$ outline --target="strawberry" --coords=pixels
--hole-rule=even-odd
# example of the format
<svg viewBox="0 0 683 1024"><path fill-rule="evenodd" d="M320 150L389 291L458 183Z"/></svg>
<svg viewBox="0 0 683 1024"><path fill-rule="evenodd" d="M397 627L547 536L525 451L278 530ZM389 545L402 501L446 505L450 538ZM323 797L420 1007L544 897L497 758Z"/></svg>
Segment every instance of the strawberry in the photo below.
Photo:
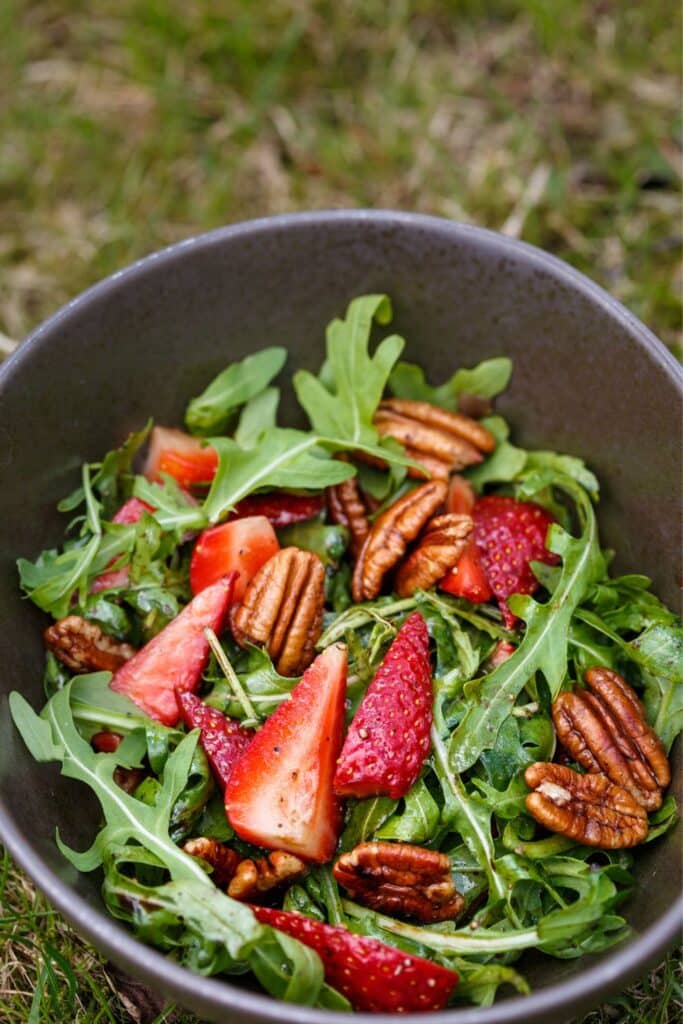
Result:
<svg viewBox="0 0 683 1024"><path fill-rule="evenodd" d="M363 798L373 795L386 795L394 799L404 796L417 779L429 750L433 699L429 653L429 638L426 624L419 612L414 612L403 624L368 688L348 731L334 778L334 789L338 796Z"/></svg>
<svg viewBox="0 0 683 1024"><path fill-rule="evenodd" d="M492 671L511 657L517 649L515 645L503 640L499 640L495 647L487 659L485 667L488 671Z"/></svg>
<svg viewBox="0 0 683 1024"><path fill-rule="evenodd" d="M459 979L455 972L422 958L390 946L376 939L351 933L342 927L328 925L298 913L252 905L252 911L258 920L298 940L316 951L322 960L326 982L346 996L355 1010L384 1013L405 1013L435 1011L444 1008Z"/></svg>
<svg viewBox="0 0 683 1024"><path fill-rule="evenodd" d="M347 668L347 648L337 643L326 649L307 670L290 695L267 720L236 765L225 790L226 810L230 823L240 837L255 844L292 853L306 860L323 863L333 855L341 822L338 804L333 795L332 780L342 741Z"/></svg>
<svg viewBox="0 0 683 1024"><path fill-rule="evenodd" d="M204 530L197 540L192 553L190 568L190 583L193 594L197 594L223 576L233 571L237 574L233 595L233 601L241 601L248 583L265 562L281 549L272 525L264 515L256 515L239 519Z"/></svg>
<svg viewBox="0 0 683 1024"><path fill-rule="evenodd" d="M176 691L195 691L209 654L209 645L204 633L205 628L220 631L231 601L235 578L233 574L221 579L196 597L156 636L116 672L110 684L112 689L130 698L148 715L168 726L176 725L180 715Z"/></svg>
<svg viewBox="0 0 683 1024"><path fill-rule="evenodd" d="M478 499L473 512L475 541L480 560L492 591L498 601L507 628L514 628L517 620L507 607L506 598L515 593L531 594L540 586L528 564L533 560L556 565L560 559L546 548L546 537L550 526L555 520L545 509L535 503L519 501L507 496L491 495Z"/></svg>
<svg viewBox="0 0 683 1024"><path fill-rule="evenodd" d="M151 512L155 510L148 504L134 497L127 500L117 511L112 518L112 522L118 524L133 524L139 521L144 511ZM124 587L128 584L129 576L129 567L125 565L116 570L103 572L95 578L90 588L93 593L116 587Z"/></svg>
<svg viewBox="0 0 683 1024"><path fill-rule="evenodd" d="M217 709L206 704L190 692L178 692L177 697L183 721L190 730L197 728L201 729L200 743L221 786L225 788L235 765L250 743L254 735L254 731L243 727L237 722L228 718Z"/></svg>
<svg viewBox="0 0 683 1024"><path fill-rule="evenodd" d="M485 602L491 599L492 591L487 580L477 549L474 534L468 539L467 544L455 567L447 573L439 583L440 588L455 596L464 598L474 604Z"/></svg>
<svg viewBox="0 0 683 1024"><path fill-rule="evenodd" d="M155 426L151 434L147 456L142 474L150 481L160 481L162 472L170 475L183 487L210 482L215 475L218 464L218 455L214 447L204 445L200 439L176 429Z"/></svg>
<svg viewBox="0 0 683 1024"><path fill-rule="evenodd" d="M228 518L228 521L254 516L265 516L274 528L280 528L312 519L321 513L324 503L322 496L310 495L296 495L284 492L273 492L264 494L252 495L239 502Z"/></svg>

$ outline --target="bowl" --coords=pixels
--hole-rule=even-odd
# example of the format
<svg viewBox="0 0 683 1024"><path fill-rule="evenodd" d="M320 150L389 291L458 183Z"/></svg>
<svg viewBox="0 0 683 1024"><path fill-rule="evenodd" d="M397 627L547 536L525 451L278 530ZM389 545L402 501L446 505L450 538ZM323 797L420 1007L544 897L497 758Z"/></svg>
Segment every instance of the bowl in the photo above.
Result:
<svg viewBox="0 0 683 1024"><path fill-rule="evenodd" d="M679 440L682 381L675 359L637 319L589 280L547 254L494 233L433 218L393 212L342 211L289 215L230 226L182 243L140 261L83 293L40 327L0 370L0 638L3 670L0 685L0 835L8 850L76 929L124 969L210 1021L339 1023L349 1017L277 1002L240 984L196 976L141 943L104 912L98 874L79 875L57 851L55 827L69 844L81 849L89 845L99 815L95 800L79 784L60 776L57 767L34 763L9 719L6 693L20 689L36 707L42 703L42 614L19 596L14 561L61 541L64 523L54 504L76 484L80 462L97 458L152 415L159 423L180 424L185 403L225 364L267 344L286 344L291 352L290 366L319 367L324 325L357 294L382 290L394 299L395 329L408 339L407 357L421 362L436 381L457 368L500 353L513 357L515 369L511 386L499 403L519 443L583 455L599 476L604 492L599 511L603 542L617 551L616 569L650 573L660 598L676 606L681 577ZM679 834L673 833L638 852L635 893L624 911L634 928L633 939L601 956L560 962L531 955L524 961L535 990L530 996L505 999L492 1008L454 1009L431 1015L435 1024L506 1024L565 1020L625 987L673 944L681 921ZM292 395L285 396L285 413L296 423ZM358 1020L392 1020L358 1013Z"/></svg>

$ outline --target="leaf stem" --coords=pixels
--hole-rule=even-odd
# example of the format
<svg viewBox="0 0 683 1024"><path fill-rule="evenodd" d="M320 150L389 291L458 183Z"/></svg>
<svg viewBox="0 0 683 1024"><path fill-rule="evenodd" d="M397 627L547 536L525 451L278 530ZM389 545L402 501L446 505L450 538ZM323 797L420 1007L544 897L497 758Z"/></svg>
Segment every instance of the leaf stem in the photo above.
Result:
<svg viewBox="0 0 683 1024"><path fill-rule="evenodd" d="M214 631L208 627L204 629L204 634L214 655L230 686L237 700L242 707L247 718L242 725L256 726L261 723L251 702Z"/></svg>
<svg viewBox="0 0 683 1024"><path fill-rule="evenodd" d="M317 645L318 649L323 649L336 641L348 630L358 629L372 621L380 620L407 611L416 607L417 603L415 597L397 600L377 607L363 606L357 606L341 613L322 635Z"/></svg>

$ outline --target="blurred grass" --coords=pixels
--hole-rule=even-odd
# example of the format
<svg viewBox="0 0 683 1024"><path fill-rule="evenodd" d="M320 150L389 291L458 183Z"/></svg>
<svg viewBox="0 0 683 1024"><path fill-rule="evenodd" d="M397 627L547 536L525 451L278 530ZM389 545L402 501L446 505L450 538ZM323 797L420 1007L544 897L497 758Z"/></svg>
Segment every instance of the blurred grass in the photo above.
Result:
<svg viewBox="0 0 683 1024"><path fill-rule="evenodd" d="M676 351L681 339L681 11L672 0L627 5L614 0L363 0L268 0L97 0L4 0L0 5L0 355L42 319L91 283L158 247L227 222L286 210L375 205L422 211L503 230L558 254L609 289ZM6 858L0 862L0 1020L5 1024L130 1022L119 978L56 914ZM583 1024L670 1024L683 1018L679 959L673 955L639 985L583 1019Z"/></svg>

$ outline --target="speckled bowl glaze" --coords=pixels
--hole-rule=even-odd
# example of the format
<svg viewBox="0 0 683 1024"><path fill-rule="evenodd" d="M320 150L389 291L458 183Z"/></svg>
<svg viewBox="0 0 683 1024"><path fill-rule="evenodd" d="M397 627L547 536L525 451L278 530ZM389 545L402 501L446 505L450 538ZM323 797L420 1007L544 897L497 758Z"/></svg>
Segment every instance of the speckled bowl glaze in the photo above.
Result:
<svg viewBox="0 0 683 1024"><path fill-rule="evenodd" d="M140 943L102 908L99 875L79 875L60 855L54 843L55 827L76 848L88 846L98 818L96 802L82 786L33 761L10 723L6 693L19 688L37 707L41 702L43 615L19 598L14 561L60 541L64 524L54 504L74 486L80 462L97 458L152 415L159 423L180 424L184 405L227 362L274 342L290 348L289 368L320 366L324 327L356 294L383 290L394 299L394 327L408 339L407 357L422 363L433 380L492 355L507 354L515 361L512 385L498 404L521 444L562 450L586 457L603 482L600 518L603 541L617 550L616 569L650 573L661 598L677 606L681 573L680 501L681 371L669 353L644 326L597 286L549 255L493 233L432 218L392 212L343 211L276 217L221 229L149 257L90 289L42 325L0 370L0 664L0 834L6 847L75 928L125 969L210 1021L340 1023L348 1017L280 1003L239 984L195 976ZM523 962L535 988L531 996L505 999L491 1009L457 1008L432 1015L435 1024L507 1024L565 1020L621 989L673 944L681 921L679 832L638 851L636 890L625 911L634 927L634 938L603 956L566 962L530 955ZM292 395L285 395L285 413L297 421ZM362 1021L393 1019L357 1014Z"/></svg>

